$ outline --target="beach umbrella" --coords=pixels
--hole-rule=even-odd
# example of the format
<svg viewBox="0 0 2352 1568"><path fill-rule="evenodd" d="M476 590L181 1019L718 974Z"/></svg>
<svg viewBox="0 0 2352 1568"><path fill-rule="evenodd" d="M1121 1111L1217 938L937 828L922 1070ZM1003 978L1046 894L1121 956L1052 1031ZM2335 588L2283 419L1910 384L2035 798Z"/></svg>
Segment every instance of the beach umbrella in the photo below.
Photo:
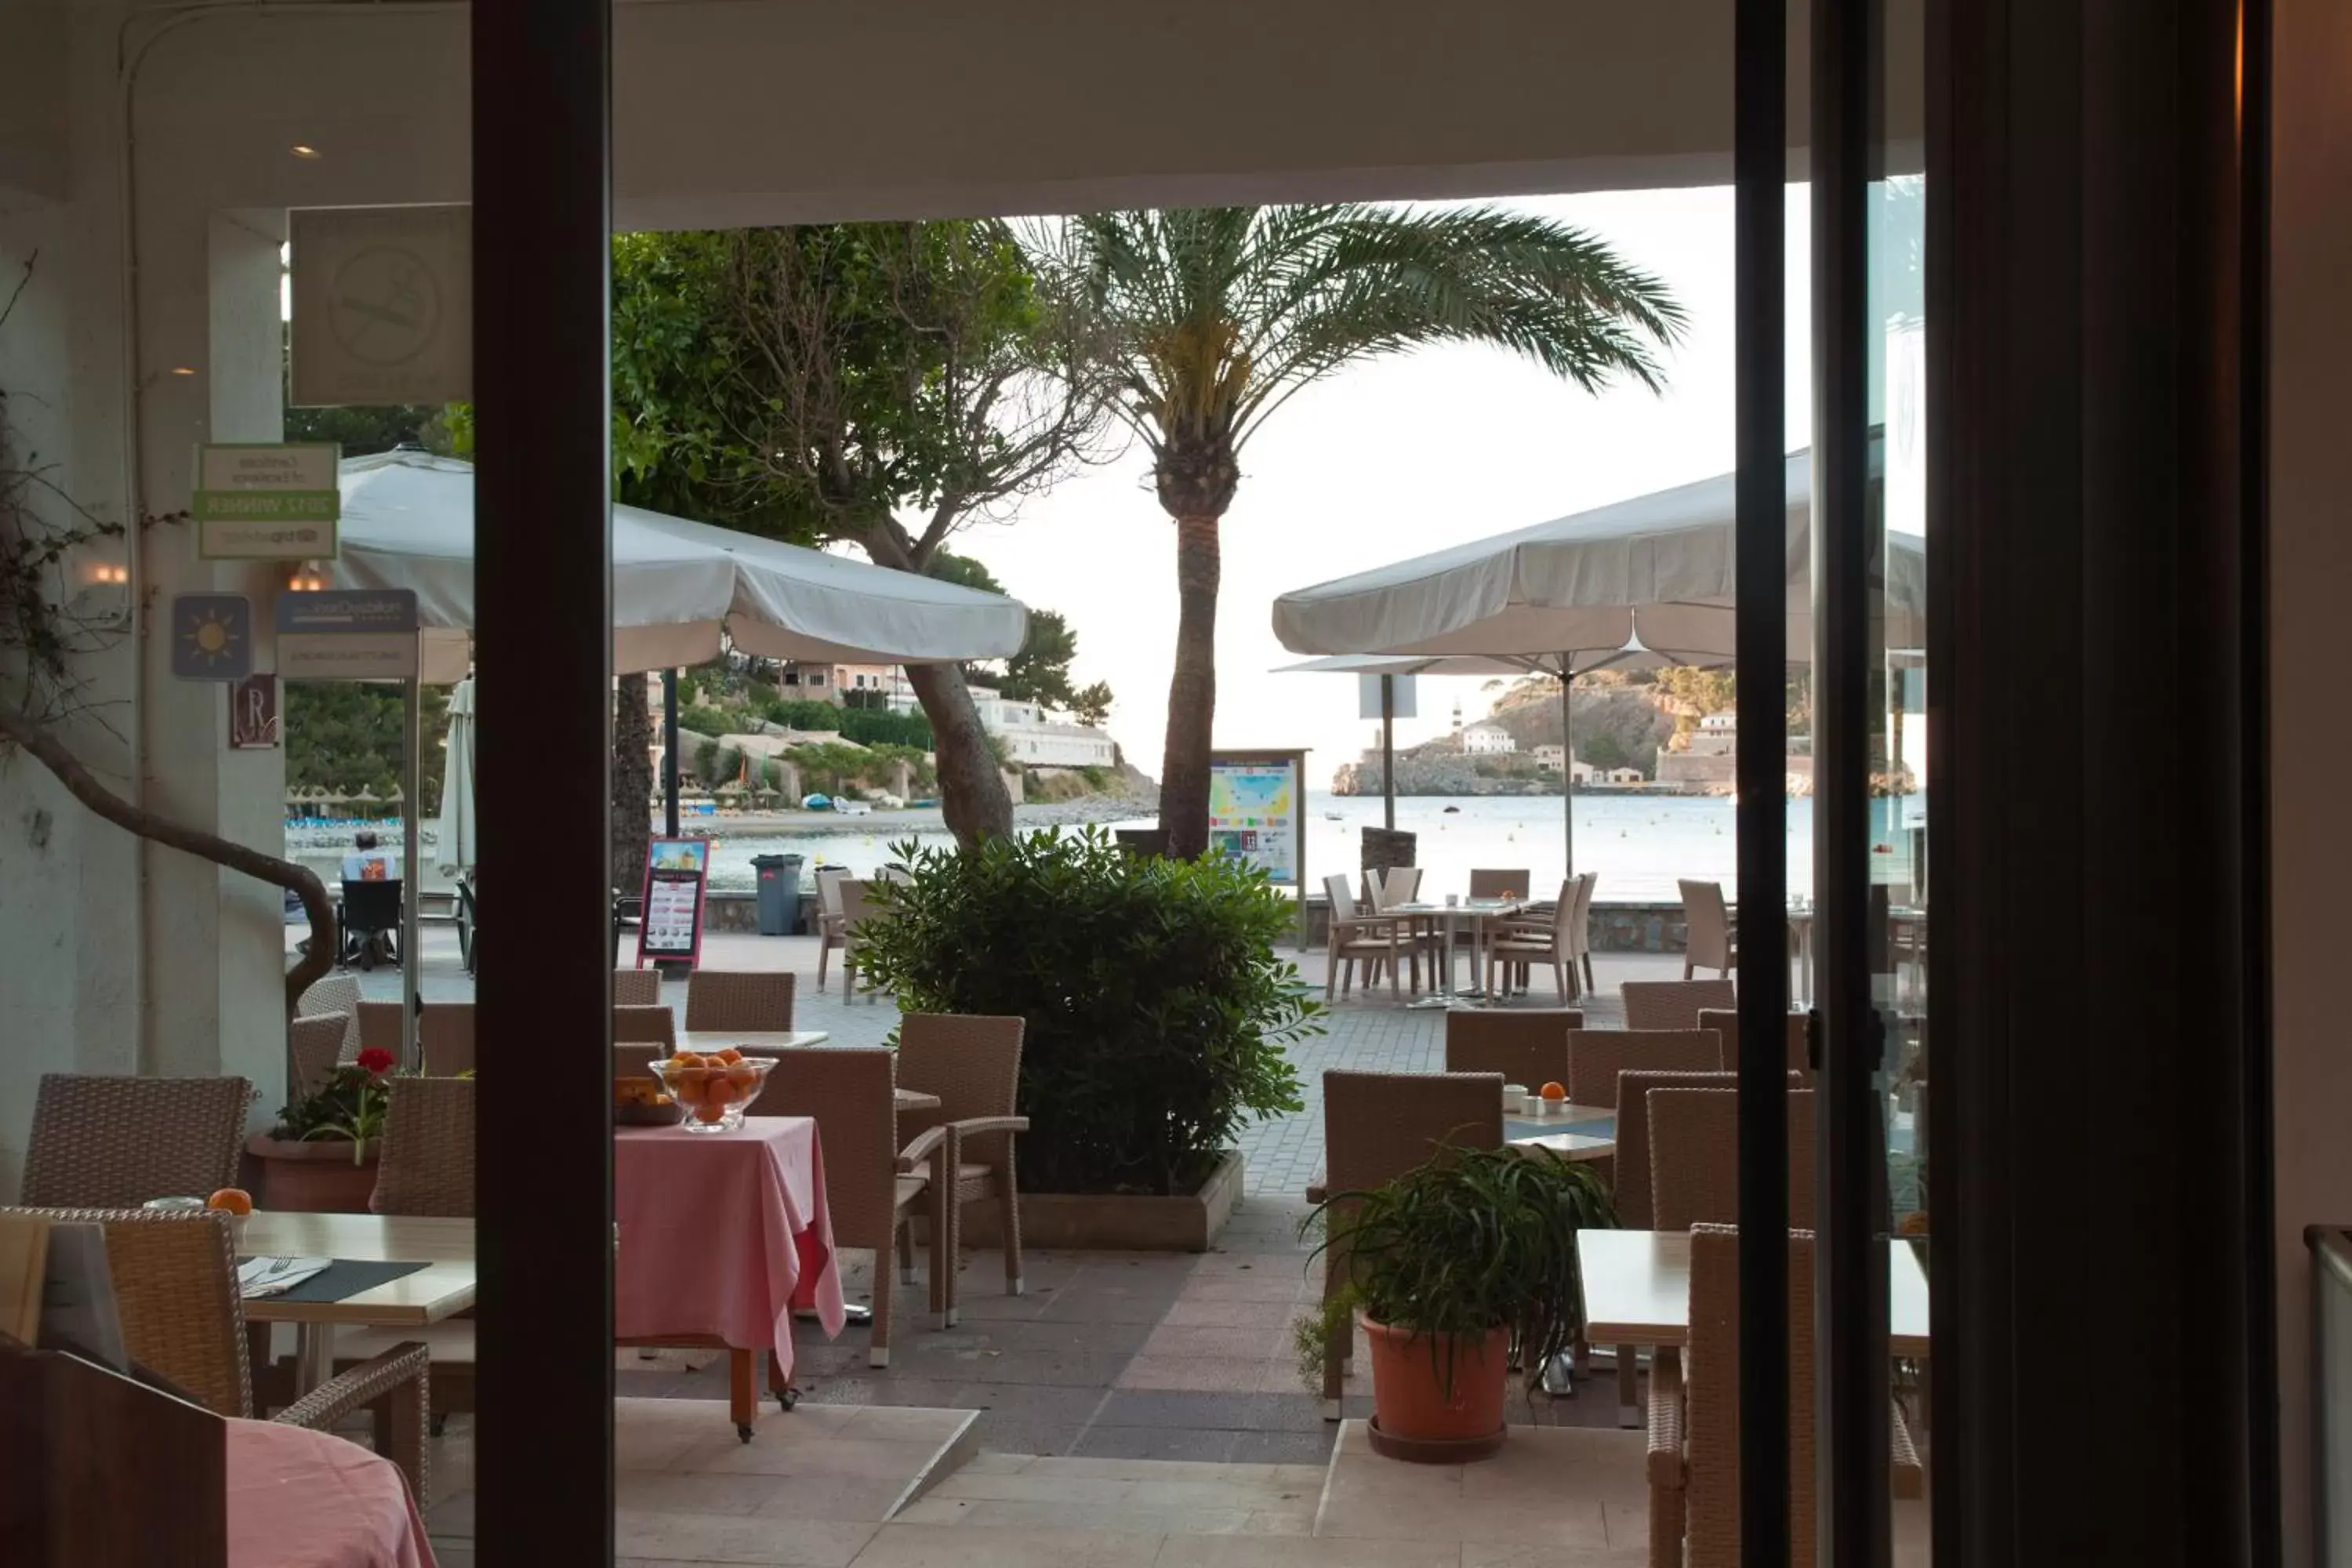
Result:
<svg viewBox="0 0 2352 1568"><path fill-rule="evenodd" d="M478 818L474 789L473 680L469 678L457 683L449 698L444 778L437 826L437 867L446 876L471 870L477 860Z"/></svg>
<svg viewBox="0 0 2352 1568"><path fill-rule="evenodd" d="M1555 674L1607 650L1638 647L1670 663L1726 664L1736 653L1736 476L1726 473L1282 595L1273 605L1274 630L1286 649L1309 655L1553 659ZM1807 662L1811 646L1811 451L1802 448L1784 458L1788 645L1793 664ZM1927 609L1924 537L1889 531L1872 587L1885 609L1884 640L1891 647L1923 644ZM1881 443L1871 443L1871 487L1881 483Z"/></svg>

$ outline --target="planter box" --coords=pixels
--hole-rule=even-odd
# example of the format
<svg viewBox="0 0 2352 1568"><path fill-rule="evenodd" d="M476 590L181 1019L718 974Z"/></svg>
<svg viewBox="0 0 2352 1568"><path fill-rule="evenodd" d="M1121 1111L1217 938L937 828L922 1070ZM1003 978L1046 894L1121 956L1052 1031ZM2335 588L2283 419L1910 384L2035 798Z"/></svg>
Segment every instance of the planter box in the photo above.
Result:
<svg viewBox="0 0 2352 1568"><path fill-rule="evenodd" d="M1228 1152L1197 1193L1182 1196L1109 1195L1030 1193L1020 1195L1024 1248L1206 1252L1229 1218L1243 1192L1244 1158L1238 1149ZM1002 1246L1001 1217L995 1204L978 1204L966 1208L960 1238L971 1247Z"/></svg>
<svg viewBox="0 0 2352 1568"><path fill-rule="evenodd" d="M376 1182L380 1139L370 1148L363 1162L354 1165L351 1142L343 1141L279 1141L262 1133L250 1136L245 1149L263 1168L257 1205L269 1211L366 1213Z"/></svg>

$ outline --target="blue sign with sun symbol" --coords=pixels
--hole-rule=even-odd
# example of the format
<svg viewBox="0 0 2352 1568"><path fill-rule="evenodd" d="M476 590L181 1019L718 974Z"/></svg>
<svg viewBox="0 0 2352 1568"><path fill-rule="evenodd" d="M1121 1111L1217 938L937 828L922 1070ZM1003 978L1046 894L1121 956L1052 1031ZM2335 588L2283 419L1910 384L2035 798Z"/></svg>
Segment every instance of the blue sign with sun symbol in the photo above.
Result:
<svg viewBox="0 0 2352 1568"><path fill-rule="evenodd" d="M173 596L171 607L171 654L173 676L184 679L229 681L243 679L252 672L254 623L249 598L240 595L185 594Z"/></svg>

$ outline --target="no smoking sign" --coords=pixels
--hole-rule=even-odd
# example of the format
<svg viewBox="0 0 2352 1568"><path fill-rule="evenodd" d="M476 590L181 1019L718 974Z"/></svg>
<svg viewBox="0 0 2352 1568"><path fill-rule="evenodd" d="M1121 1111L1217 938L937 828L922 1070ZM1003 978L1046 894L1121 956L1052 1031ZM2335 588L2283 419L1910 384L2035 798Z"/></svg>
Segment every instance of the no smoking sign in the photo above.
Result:
<svg viewBox="0 0 2352 1568"><path fill-rule="evenodd" d="M471 397L471 209L463 204L384 207L297 209L290 214L292 289L291 401L301 406L442 403Z"/></svg>

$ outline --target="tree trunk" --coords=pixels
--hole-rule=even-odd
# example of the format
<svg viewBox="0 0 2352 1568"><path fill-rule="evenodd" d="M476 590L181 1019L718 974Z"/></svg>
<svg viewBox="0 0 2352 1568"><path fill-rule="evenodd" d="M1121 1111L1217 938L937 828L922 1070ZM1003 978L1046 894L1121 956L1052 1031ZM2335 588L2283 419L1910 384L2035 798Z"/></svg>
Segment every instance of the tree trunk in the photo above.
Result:
<svg viewBox="0 0 2352 1568"><path fill-rule="evenodd" d="M301 994L334 964L338 945L337 919L321 881L310 868L200 830L184 827L123 800L105 786L53 733L12 710L0 706L0 734L39 761L74 796L95 814L142 839L159 843L278 888L297 892L312 928L308 949L285 977L285 1009L289 1021L296 1014Z"/></svg>
<svg viewBox="0 0 2352 1568"><path fill-rule="evenodd" d="M615 698L611 781L611 842L613 886L624 894L635 894L642 889L651 833L650 817L653 795L653 770L649 752L654 734L646 678L640 673L620 677Z"/></svg>
<svg viewBox="0 0 2352 1568"><path fill-rule="evenodd" d="M908 678L933 730L943 818L961 847L970 847L987 838L1010 836L1013 826L1012 801L961 670L952 664L907 666Z"/></svg>
<svg viewBox="0 0 2352 1568"><path fill-rule="evenodd" d="M1213 515L1177 519L1177 573L1180 609L1162 768L1160 826L1168 836L1168 854L1174 858L1196 858L1208 847L1209 772L1215 700L1214 629L1221 567L1218 518Z"/></svg>

